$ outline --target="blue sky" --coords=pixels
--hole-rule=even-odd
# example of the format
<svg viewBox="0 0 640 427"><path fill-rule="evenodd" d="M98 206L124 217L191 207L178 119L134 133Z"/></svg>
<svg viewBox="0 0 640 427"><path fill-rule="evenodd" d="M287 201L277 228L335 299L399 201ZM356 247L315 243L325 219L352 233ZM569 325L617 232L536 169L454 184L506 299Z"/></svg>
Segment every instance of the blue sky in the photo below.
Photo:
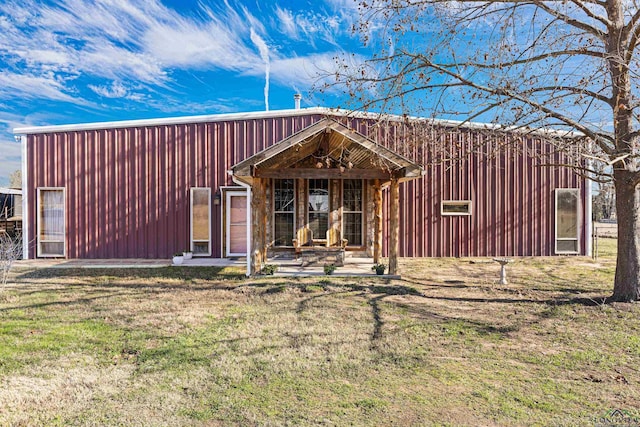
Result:
<svg viewBox="0 0 640 427"><path fill-rule="evenodd" d="M352 36L351 29L357 18L357 4L352 0L225 1L207 0L72 0L11 2L0 0L0 186L8 185L8 175L20 167L20 144L15 142L11 130L15 127L265 110L293 108L293 94L298 91L303 95L302 106L340 106L342 101L339 89L324 95L308 92L320 76L331 71L336 56L354 53L356 62L367 55L357 36Z"/></svg>

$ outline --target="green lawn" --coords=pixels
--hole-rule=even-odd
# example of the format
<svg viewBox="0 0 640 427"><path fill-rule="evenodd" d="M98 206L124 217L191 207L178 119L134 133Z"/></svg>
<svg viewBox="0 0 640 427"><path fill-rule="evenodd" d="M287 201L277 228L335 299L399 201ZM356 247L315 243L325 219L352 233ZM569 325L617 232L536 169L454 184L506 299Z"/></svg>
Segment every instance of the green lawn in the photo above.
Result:
<svg viewBox="0 0 640 427"><path fill-rule="evenodd" d="M314 279L244 278L235 271L208 269L86 270L17 270L0 297L0 425L66 426L71 425L214 425L331 425L473 425L590 425L614 408L640 417L640 304L602 304L602 298L611 293L615 250L613 241L600 242L608 248L598 260L570 257L519 259L509 266L510 285L498 285L499 266L484 259L409 259L401 261L403 280L327 278Z"/></svg>

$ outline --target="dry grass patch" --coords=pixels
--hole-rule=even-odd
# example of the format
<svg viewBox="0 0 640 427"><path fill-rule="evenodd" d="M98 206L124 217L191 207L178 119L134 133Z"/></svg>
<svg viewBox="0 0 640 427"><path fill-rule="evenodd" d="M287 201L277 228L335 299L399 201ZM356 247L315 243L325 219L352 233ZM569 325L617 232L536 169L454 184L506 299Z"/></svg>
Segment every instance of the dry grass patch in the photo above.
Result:
<svg viewBox="0 0 640 427"><path fill-rule="evenodd" d="M172 269L165 271L84 271L58 270L17 272L0 307L0 337L6 345L0 346L0 425L510 425L585 425L614 407L639 414L640 329L638 304L600 304L611 288L613 259L559 258L520 259L509 266L510 285L498 285L499 265L481 260L446 260L412 259L403 261L404 280L328 278L316 279L242 278L213 269Z"/></svg>

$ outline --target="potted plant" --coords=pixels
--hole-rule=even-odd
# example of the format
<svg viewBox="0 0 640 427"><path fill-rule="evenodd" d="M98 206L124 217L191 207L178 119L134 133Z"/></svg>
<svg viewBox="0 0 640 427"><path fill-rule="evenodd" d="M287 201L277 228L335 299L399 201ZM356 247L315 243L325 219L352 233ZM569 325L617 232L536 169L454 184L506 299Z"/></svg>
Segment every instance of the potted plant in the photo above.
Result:
<svg viewBox="0 0 640 427"><path fill-rule="evenodd" d="M173 261L173 265L181 265L183 264L184 258L183 253L179 252L178 252L174 254L172 261Z"/></svg>
<svg viewBox="0 0 640 427"><path fill-rule="evenodd" d="M325 275L332 275L336 269L336 268L335 264L325 264L324 267L324 271Z"/></svg>
<svg viewBox="0 0 640 427"><path fill-rule="evenodd" d="M188 260L192 259L193 255L192 251L188 249L185 249L182 253L184 260Z"/></svg>
<svg viewBox="0 0 640 427"><path fill-rule="evenodd" d="M374 264L372 267L372 271L375 271L377 275L383 275L387 267L385 264L379 263L378 264Z"/></svg>

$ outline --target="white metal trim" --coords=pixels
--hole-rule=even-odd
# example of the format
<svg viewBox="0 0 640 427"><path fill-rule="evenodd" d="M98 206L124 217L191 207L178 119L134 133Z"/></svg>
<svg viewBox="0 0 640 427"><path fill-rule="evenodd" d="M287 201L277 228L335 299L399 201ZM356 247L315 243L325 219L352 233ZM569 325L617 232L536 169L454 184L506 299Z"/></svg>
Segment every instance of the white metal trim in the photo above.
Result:
<svg viewBox="0 0 640 427"><path fill-rule="evenodd" d="M369 112L345 110L337 108L317 107L310 108L232 113L150 119L130 120L59 125L31 126L14 128L13 133L18 135L91 130L154 126L165 125L199 123L257 119L283 117L291 117L316 114L323 115L330 115L346 117L398 122L413 121L421 121L448 127L457 127L469 129L475 129L496 130L538 136L566 137L571 138L585 136L581 133L576 131L564 131L546 128L521 128L514 126L502 126L498 124L426 118L413 116L406 116Z"/></svg>
<svg viewBox="0 0 640 427"><path fill-rule="evenodd" d="M247 197L246 191L225 191L225 208L224 212L225 218L225 242L226 246L225 251L225 257L247 256L247 253L234 253L230 252L230 209L231 205L230 201L231 197ZM250 227L249 222L245 226ZM248 199L247 201L247 210L248 208Z"/></svg>
<svg viewBox="0 0 640 427"><path fill-rule="evenodd" d="M190 190L190 249L193 253L193 257L204 257L211 256L212 252L212 211L211 188L209 187L191 187ZM208 231L209 235L208 242L208 253L200 253L196 254L194 250L194 244L195 242L193 236L193 210L194 190L206 190L208 193L207 201L208 200L209 229ZM203 242L202 240L198 240L197 243Z"/></svg>
<svg viewBox="0 0 640 427"><path fill-rule="evenodd" d="M0 187L0 193L4 194L15 195L22 195L22 190L15 189L11 188Z"/></svg>
<svg viewBox="0 0 640 427"><path fill-rule="evenodd" d="M568 254L580 254L581 245L580 236L582 228L581 214L581 207L580 188L555 188L554 219L554 253L559 255ZM570 191L577 192L577 196L576 217L578 222L576 228L576 238L558 238L558 220L557 216L558 212L558 194L564 191ZM577 251L562 251L558 250L558 241L576 241L577 245Z"/></svg>
<svg viewBox="0 0 640 427"><path fill-rule="evenodd" d="M250 112L231 113L163 118L152 119L129 120L76 124L20 127L13 130L13 134L32 134L89 130L139 127L182 124L213 122L245 120L268 118L285 117L318 114L325 114L339 111L321 107L312 107L298 110L292 109Z"/></svg>
<svg viewBox="0 0 640 427"><path fill-rule="evenodd" d="M36 247L36 258L67 258L67 220L66 191L65 187L38 187L36 195ZM63 236L64 234L63 242L63 255L55 254L43 254L41 250L40 227L40 209L41 205L40 200L41 199L40 194L42 190L47 191L62 191L63 195Z"/></svg>
<svg viewBox="0 0 640 427"><path fill-rule="evenodd" d="M27 159L27 135L21 135L21 145L22 157L21 165L22 173L21 171L22 187L22 228L23 250L23 259L28 259L29 239L29 225L31 217L29 210L28 198L29 190Z"/></svg>
<svg viewBox="0 0 640 427"><path fill-rule="evenodd" d="M442 216L471 216L472 214L473 205L472 200L442 200L440 204L440 212ZM447 212L443 209L445 204L452 205L460 205L458 206L468 205L468 212Z"/></svg>

